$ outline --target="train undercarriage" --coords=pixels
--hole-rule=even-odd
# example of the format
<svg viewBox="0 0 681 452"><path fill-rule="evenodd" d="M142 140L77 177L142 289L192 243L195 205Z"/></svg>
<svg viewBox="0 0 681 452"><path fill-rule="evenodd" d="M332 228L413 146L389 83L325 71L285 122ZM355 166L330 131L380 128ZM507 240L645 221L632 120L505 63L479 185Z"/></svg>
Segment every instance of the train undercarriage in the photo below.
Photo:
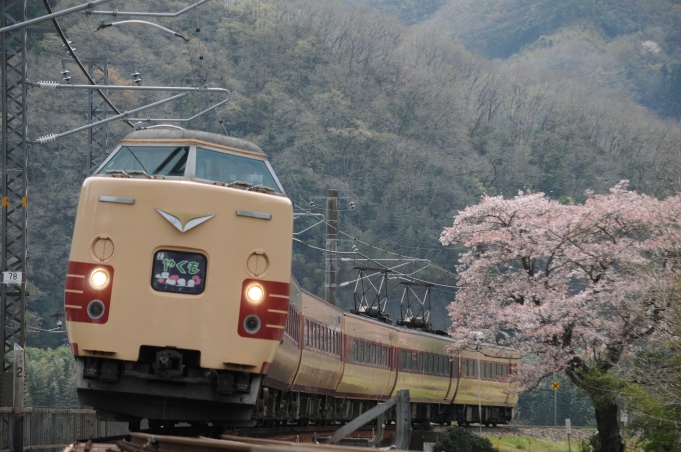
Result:
<svg viewBox="0 0 681 452"><path fill-rule="evenodd" d="M286 423L325 425L340 422L347 422L374 407L379 401L338 398L328 395L287 392L261 385L261 375L242 372L199 368L197 360L192 361L192 354L185 351L173 352L163 348L144 347L138 362L128 362L96 357L77 357L77 383L79 400L82 405L97 407L99 416L104 419L133 422L142 417L157 421L211 422L225 425L245 427L260 425L265 426ZM456 421L460 425L480 422L477 405L436 404L432 403L411 403L412 419L416 424L427 421L444 425ZM512 407L482 406L482 424L494 426L507 423L512 419ZM394 422L394 409L386 417L387 422Z"/></svg>

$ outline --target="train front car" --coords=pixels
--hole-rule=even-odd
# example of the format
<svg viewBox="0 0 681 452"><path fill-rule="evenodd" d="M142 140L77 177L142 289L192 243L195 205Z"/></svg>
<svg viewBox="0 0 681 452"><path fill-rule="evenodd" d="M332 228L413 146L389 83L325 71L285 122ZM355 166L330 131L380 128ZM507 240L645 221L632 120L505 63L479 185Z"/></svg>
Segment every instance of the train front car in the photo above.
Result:
<svg viewBox="0 0 681 452"><path fill-rule="evenodd" d="M272 361L284 331L288 308L292 245L292 206L260 148L246 141L203 132L159 128L134 132L126 137L93 177L86 179L81 192L65 286L65 308L69 338L77 363L77 387L80 404L96 408L104 418L123 420L213 421L234 425L251 420L262 379Z"/></svg>

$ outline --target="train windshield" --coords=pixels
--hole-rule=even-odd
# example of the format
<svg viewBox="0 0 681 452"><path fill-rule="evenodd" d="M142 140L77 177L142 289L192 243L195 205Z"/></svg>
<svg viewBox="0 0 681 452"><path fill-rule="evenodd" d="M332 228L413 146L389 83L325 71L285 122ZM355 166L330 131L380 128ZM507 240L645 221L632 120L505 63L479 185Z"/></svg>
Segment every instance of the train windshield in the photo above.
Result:
<svg viewBox="0 0 681 452"><path fill-rule="evenodd" d="M183 177L189 153L189 146L123 146L119 150L102 169L98 174L105 174L109 171L113 170L132 171L144 171L150 175L176 176Z"/></svg>
<svg viewBox="0 0 681 452"><path fill-rule="evenodd" d="M258 185L270 187L276 192L281 192L278 186L264 161L255 159L203 149L197 147L196 152L196 178L229 183L240 181L254 185Z"/></svg>

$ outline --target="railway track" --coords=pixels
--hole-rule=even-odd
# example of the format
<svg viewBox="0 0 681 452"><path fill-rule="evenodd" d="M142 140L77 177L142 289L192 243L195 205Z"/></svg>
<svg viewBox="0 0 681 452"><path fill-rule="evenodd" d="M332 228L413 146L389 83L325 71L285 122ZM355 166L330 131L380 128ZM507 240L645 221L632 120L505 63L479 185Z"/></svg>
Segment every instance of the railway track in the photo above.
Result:
<svg viewBox="0 0 681 452"><path fill-rule="evenodd" d="M75 443L66 448L64 452L203 452L226 451L253 452L284 452L298 450L304 450L310 452L344 452L357 451L356 447L341 445L324 445L316 443L314 438L321 442L323 438L318 432L309 431L308 427L303 427L304 431L295 431L296 438L292 441L268 438L225 435L218 439L199 437L187 437L160 435L136 432L130 434L129 438L107 443L100 443L91 441ZM352 435L353 439L357 437L369 439L371 431L358 431ZM329 436L333 427L325 427L324 435ZM283 432L281 428L277 433L290 436L292 432ZM385 436L389 436L388 431Z"/></svg>
<svg viewBox="0 0 681 452"><path fill-rule="evenodd" d="M209 438L201 436L179 436L139 432L135 432L124 438L102 438L98 440L77 443L67 448L66 452L210 452L222 450L226 451L255 452L284 452L304 449L310 452L323 451L357 451L356 446L364 444L375 435L375 428L370 425L360 428L344 441L343 445L335 446L320 444L341 426L284 426L273 428L252 428L233 430L216 438ZM504 436L508 435L529 436L535 438L562 439L564 426L506 425L495 427L481 427L474 425L465 428L475 433L481 432L483 436ZM436 441L447 427L437 427L427 432L418 431L413 434L422 434L422 441ZM573 439L577 440L591 435L595 429L573 427ZM394 437L395 425L386 425L382 445L389 445Z"/></svg>

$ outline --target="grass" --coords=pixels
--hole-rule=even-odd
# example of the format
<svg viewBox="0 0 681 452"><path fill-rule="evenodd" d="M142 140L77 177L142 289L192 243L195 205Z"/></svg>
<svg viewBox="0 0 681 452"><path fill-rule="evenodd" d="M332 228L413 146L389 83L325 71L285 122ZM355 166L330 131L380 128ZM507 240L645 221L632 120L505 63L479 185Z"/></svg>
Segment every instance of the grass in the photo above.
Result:
<svg viewBox="0 0 681 452"><path fill-rule="evenodd" d="M538 439L527 436L503 436L501 437L489 435L485 435L492 443L493 447L500 452L517 452L521 451L544 452L566 452L570 450L573 452L580 452L579 440L571 440L569 450L567 440L563 441L553 441L545 439ZM627 450L638 452L642 450L636 447L634 441L629 440L627 443Z"/></svg>
<svg viewBox="0 0 681 452"><path fill-rule="evenodd" d="M554 441L542 439L537 439L526 436L504 436L500 438L493 436L486 436L497 450L501 452L520 451L545 452L566 452L569 450L567 441ZM571 441L571 451L578 452L579 448L575 441Z"/></svg>

